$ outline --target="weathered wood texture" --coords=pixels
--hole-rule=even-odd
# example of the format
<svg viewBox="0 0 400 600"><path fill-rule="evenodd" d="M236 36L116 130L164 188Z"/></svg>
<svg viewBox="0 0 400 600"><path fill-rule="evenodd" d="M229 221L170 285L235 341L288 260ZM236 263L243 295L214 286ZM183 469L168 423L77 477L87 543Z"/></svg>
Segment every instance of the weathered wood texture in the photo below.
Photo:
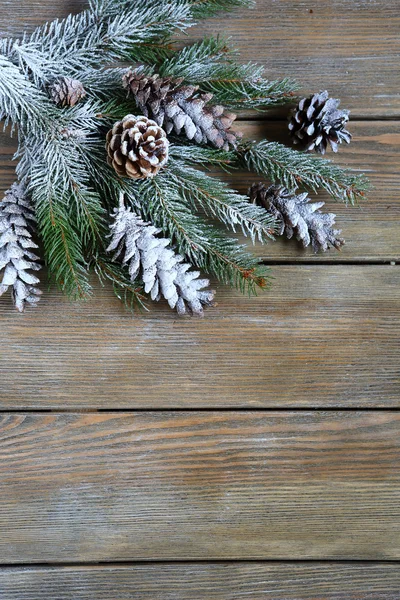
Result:
<svg viewBox="0 0 400 600"><path fill-rule="evenodd" d="M255 298L248 298L223 286L217 286L219 305L208 312L204 320L180 319L164 305L152 305L150 312L133 316L123 308L108 287L96 291L95 297L87 305L72 304L56 291L45 295L40 309L28 311L23 316L16 314L8 297L0 302L3 354L0 360L0 408L88 408L255 407L398 406L400 394L399 363L399 326L400 266L306 266L275 266L273 289Z"/></svg>
<svg viewBox="0 0 400 600"><path fill-rule="evenodd" d="M337 213L337 224L342 230L347 242L341 252L334 251L315 255L311 249L303 249L296 242L280 239L265 246L258 244L253 250L261 257L266 260L321 262L328 260L340 263L354 261L360 262L377 261L400 261L400 167L400 121L379 121L377 122L352 122L350 127L355 138L350 146L343 147L334 160L339 164L367 172L374 187L370 193L368 200L358 207L347 207L339 202L330 201L328 195L322 192L317 198L327 201L326 209ZM249 121L237 123L237 127L247 137L254 139L264 138L285 143L289 142L286 123ZM14 165L10 160L16 148L15 142L5 134L0 134L0 191L6 190L15 179ZM234 172L224 176L219 173L228 183L243 193L247 193L248 187L261 178L248 173Z"/></svg>
<svg viewBox="0 0 400 600"><path fill-rule="evenodd" d="M144 600L260 599L287 600L397 600L400 587L400 564L274 563L154 564L83 566L84 562L206 560L400 560L400 413L395 411L231 411L169 412L161 411L133 413L0 414L0 564L53 563L58 568L0 568L0 600ZM341 150L335 161L368 172L375 187L368 202L358 210L329 202L348 243L341 253L315 256L281 240L256 251L269 262L331 261L345 264L276 266L273 290L253 300L218 286L219 305L202 320L180 320L163 305L131 318L107 289L96 289L96 297L88 305L72 305L54 290L46 294L40 308L21 317L13 312L8 297L0 300L3 354L0 360L0 409L131 409L274 407L400 407L399 351L400 266L351 264L400 260L399 213L400 75L400 14L397 0L313 0L259 0L257 11L242 10L201 24L190 33L188 40L224 30L242 50L242 59L264 63L271 77L295 76L306 93L326 88L352 111L353 144ZM0 5L0 35L19 35L23 29L83 8L84 0L1 0ZM284 110L238 124L247 136L287 141L286 123L265 120L284 115ZM10 158L15 143L0 136L0 189L4 191L15 178ZM226 178L244 192L253 178L236 172ZM81 566L61 567L69 561Z"/></svg>
<svg viewBox="0 0 400 600"><path fill-rule="evenodd" d="M234 44L240 48L243 61L256 60L266 66L268 74L272 79L289 75L297 78L306 92L327 88L337 97L341 97L343 106L353 110L355 116L400 116L400 73L398 67L400 55L400 14L397 0L375 0L371 3L360 0L315 0L311 2L286 0L258 0L256 10L241 10L204 22L189 33L189 39L197 39L204 34L214 34L222 31L233 38ZM2 0L0 16L0 35L19 35L28 26L32 28L43 22L81 9L86 4L81 0Z"/></svg>
<svg viewBox="0 0 400 600"><path fill-rule="evenodd" d="M37 600L45 598L55 600L235 600L246 598L253 600L397 600L400 587L400 567L392 564L312 564L308 563L290 564L223 563L219 564L140 565L129 567L68 567L60 569L49 568L7 569L0 571L0 591L2 600Z"/></svg>
<svg viewBox="0 0 400 600"><path fill-rule="evenodd" d="M250 559L400 559L400 412L206 412L55 414L3 414L0 418L0 563L122 561L131 560Z"/></svg>

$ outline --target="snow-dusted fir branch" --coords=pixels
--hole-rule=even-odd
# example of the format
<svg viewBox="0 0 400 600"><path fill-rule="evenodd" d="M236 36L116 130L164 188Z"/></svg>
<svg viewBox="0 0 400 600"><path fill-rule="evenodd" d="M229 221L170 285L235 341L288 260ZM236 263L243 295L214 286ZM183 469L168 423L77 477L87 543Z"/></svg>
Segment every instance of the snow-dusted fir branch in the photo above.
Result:
<svg viewBox="0 0 400 600"><path fill-rule="evenodd" d="M4 269L0 289L0 295L4 294L11 287L12 298L16 308L19 312L23 312L26 304L35 306L40 298L41 292L37 286L39 279L29 271L36 271L40 269L39 258L32 250L38 248L32 237L35 232L35 216L33 206L25 187L20 184L14 183L6 193L4 198L0 204L0 271Z"/></svg>
<svg viewBox="0 0 400 600"><path fill-rule="evenodd" d="M168 57L158 65L152 68L164 76L184 78L185 82L199 85L203 91L214 93L213 101L235 110L255 108L265 108L292 101L294 94L298 87L294 80L287 78L280 80L271 81L265 78L263 67L254 63L240 64L236 61L236 53L223 38L210 37L186 47Z"/></svg>
<svg viewBox="0 0 400 600"><path fill-rule="evenodd" d="M233 8L245 7L250 8L255 7L255 0L187 0L192 6L192 12L195 18L204 18L212 16L220 11L229 10Z"/></svg>
<svg viewBox="0 0 400 600"><path fill-rule="evenodd" d="M55 107L50 102L47 96L34 87L32 83L28 81L20 69L7 58L0 54L0 120L4 120L6 127L10 121L14 127L18 124L19 130L25 130L32 134L41 133L50 127L56 111Z"/></svg>
<svg viewBox="0 0 400 600"><path fill-rule="evenodd" d="M141 47L154 45L153 52L159 46L161 57L167 41L176 30L183 31L194 24L194 18L205 17L219 10L248 4L247 0L181 0L177 2L169 0L146 0L145 4L140 0L127 1L91 2L90 8L76 15L69 15L66 19L54 21L36 29L31 36L25 36L19 40L2 40L0 44L0 53L20 68L23 73L33 79L38 86L46 86L56 77L68 75L73 77L116 60L143 60L146 49Z"/></svg>
<svg viewBox="0 0 400 600"><path fill-rule="evenodd" d="M21 179L27 181L35 205L39 231L43 240L46 262L52 274L61 287L72 297L84 298L91 292L88 280L86 256L95 250L101 242L103 231L105 213L100 195L94 190L91 182L96 173L89 157L95 145L90 136L97 125L95 116L91 110L89 103L70 110L58 126L52 136L27 136L19 150L20 160L16 171Z"/></svg>
<svg viewBox="0 0 400 600"><path fill-rule="evenodd" d="M325 159L312 155L294 150L278 143L265 141L245 143L238 151L239 165L264 177L275 183L281 183L287 188L291 190L302 187L315 191L323 189L336 199L353 204L364 197L369 185L367 178L348 169L344 169Z"/></svg>
<svg viewBox="0 0 400 600"><path fill-rule="evenodd" d="M37 85L47 85L53 78L63 75L75 76L91 68L98 68L105 63L121 59L135 59L135 47L143 43L149 43L164 39L178 29L182 30L193 25L190 6L187 2L172 3L147 1L145 6L138 2L122 3L118 8L112 7L99 13L87 10L77 15L71 15L63 20L57 20L37 29L31 36L9 43L3 43L2 49L7 51L7 57L21 68L23 72L33 78Z"/></svg>
<svg viewBox="0 0 400 600"><path fill-rule="evenodd" d="M164 297L171 308L176 308L178 314L182 315L188 312L199 316L203 315L203 305L209 306L213 304L214 292L210 290L204 290L209 284L208 279L198 279L199 272L191 271L189 264L183 262L183 257L175 253L171 247L169 239L158 237L161 230L144 221L130 209L125 207L123 194L121 194L119 208L114 211L114 220L110 227L111 231L111 241L107 249L108 252L114 252L114 259L120 259L128 268L131 281L135 281L139 274L144 286L145 292L150 294L151 300L159 300Z"/></svg>
<svg viewBox="0 0 400 600"><path fill-rule="evenodd" d="M263 243L268 239L273 239L275 224L273 218L261 208L249 203L247 197L239 194L228 187L225 183L214 177L209 176L203 172L189 166L182 161L176 160L170 162L167 176L170 187L175 187L177 193L185 204L195 210L201 208L210 216L215 217L235 232L239 227L245 236L249 236L254 244L256 240Z"/></svg>
<svg viewBox="0 0 400 600"><path fill-rule="evenodd" d="M140 187L137 195L127 193L132 203L142 215L164 231L173 241L181 253L188 257L195 266L216 277L219 281L233 286L251 295L255 295L258 290L266 288L268 284L269 270L259 263L258 259L236 240L226 236L219 228L204 221L202 217L193 213L192 209L183 201L180 193L176 186L172 184L168 172L154 180L144 182Z"/></svg>

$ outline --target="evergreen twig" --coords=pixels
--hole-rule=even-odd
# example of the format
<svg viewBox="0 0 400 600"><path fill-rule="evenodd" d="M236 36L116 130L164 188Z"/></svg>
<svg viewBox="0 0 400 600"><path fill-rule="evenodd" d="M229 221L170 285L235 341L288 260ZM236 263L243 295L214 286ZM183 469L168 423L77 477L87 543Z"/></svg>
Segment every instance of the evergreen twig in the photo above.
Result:
<svg viewBox="0 0 400 600"><path fill-rule="evenodd" d="M215 226L205 223L202 218L194 214L183 202L178 190L175 186L171 186L171 181L167 175L144 183L133 193L127 195L137 211L138 209L145 219L150 219L153 224L161 228L172 240L176 244L178 251L185 255L193 264L208 273L214 275L222 282L236 287L242 291L252 295L256 294L258 289L265 289L268 285L269 270L258 262L257 258L250 253L234 239L227 237Z"/></svg>
<svg viewBox="0 0 400 600"><path fill-rule="evenodd" d="M347 203L354 204L365 196L366 191L370 188L367 178L362 174L357 174L353 171L339 167L328 160L292 149L278 143L265 141L243 143L237 153L239 166L246 168L270 180L274 183L279 182L291 190L301 187L315 191L321 188L325 190L333 197Z"/></svg>
<svg viewBox="0 0 400 600"><path fill-rule="evenodd" d="M287 78L282 80L270 81L264 78L264 68L254 63L238 64L235 60L236 53L224 38L209 37L184 48L168 57L155 67L161 76L182 77L188 83L199 85L202 91L214 93L213 102L220 103L228 108L236 110L247 109L263 109L293 101L293 97L298 87L294 80Z"/></svg>

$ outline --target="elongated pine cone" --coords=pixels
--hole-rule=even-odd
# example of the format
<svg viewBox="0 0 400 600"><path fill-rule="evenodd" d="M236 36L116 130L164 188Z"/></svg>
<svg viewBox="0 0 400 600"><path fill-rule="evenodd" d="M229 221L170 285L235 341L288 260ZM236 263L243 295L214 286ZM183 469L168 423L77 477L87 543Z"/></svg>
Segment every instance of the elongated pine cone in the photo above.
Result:
<svg viewBox="0 0 400 600"><path fill-rule="evenodd" d="M198 143L209 143L216 147L228 150L231 146L235 147L240 134L233 131L230 127L236 118L235 114L228 112L222 106L210 104L214 94L198 92L198 86L190 85L182 85L183 79L164 78L157 75L147 76L138 70L130 70L124 75L123 85L134 98L142 113L155 121L169 133L184 134L189 140L193 140Z"/></svg>
<svg viewBox="0 0 400 600"><path fill-rule="evenodd" d="M41 291L36 287L39 282L38 278L28 271L36 271L40 269L38 262L39 257L30 250L39 247L32 241L32 234L34 233L35 217L33 208L23 186L15 182L6 193L4 198L0 204L0 270L4 270L2 281L0 285L0 295L4 294L10 286L14 305L19 312L23 312L26 304L35 306L40 299Z"/></svg>
<svg viewBox="0 0 400 600"><path fill-rule="evenodd" d="M69 77L62 77L53 83L50 89L50 94L52 99L56 105L63 108L68 106L73 107L86 96L86 92L82 83L78 80L73 79Z"/></svg>
<svg viewBox="0 0 400 600"><path fill-rule="evenodd" d="M158 300L164 296L170 307L176 309L179 315L189 313L199 316L203 316L203 306L212 306L215 292L211 290L204 290L209 284L208 279L199 279L199 272L189 270L191 265L183 262L183 257L175 253L170 246L170 239L157 237L161 230L148 223L143 222L140 217L124 206L123 196L121 196L120 205L114 212L114 220L110 227L111 241L107 251L115 251L114 259L118 259L129 268L129 275L133 282L139 275L144 284L145 292L150 294L151 300Z"/></svg>
<svg viewBox="0 0 400 600"><path fill-rule="evenodd" d="M127 115L122 121L115 123L114 127L107 133L106 146L108 157L108 163L113 166L118 175L134 179L142 179L155 176L166 163L168 159L169 142L163 129L154 121L144 116Z"/></svg>
<svg viewBox="0 0 400 600"><path fill-rule="evenodd" d="M344 141L349 144L352 136L346 129L346 125L349 120L349 110L339 110L340 100L329 98L328 92L324 91L302 99L294 111L289 123L289 127L294 143L299 144L308 151L315 151L322 154L325 154L328 142L334 152L338 152L338 145Z"/></svg>
<svg viewBox="0 0 400 600"><path fill-rule="evenodd" d="M249 193L251 202L265 208L276 220L281 228L277 230L278 235L285 235L289 240L295 235L305 248L311 244L315 253L321 250L325 251L332 247L339 249L344 245L345 241L339 237L341 231L333 229L336 215L332 213L321 213L319 209L324 206L324 202L309 203L308 193L295 194L289 191L282 186L271 186L267 188L263 183L256 183L251 186Z"/></svg>

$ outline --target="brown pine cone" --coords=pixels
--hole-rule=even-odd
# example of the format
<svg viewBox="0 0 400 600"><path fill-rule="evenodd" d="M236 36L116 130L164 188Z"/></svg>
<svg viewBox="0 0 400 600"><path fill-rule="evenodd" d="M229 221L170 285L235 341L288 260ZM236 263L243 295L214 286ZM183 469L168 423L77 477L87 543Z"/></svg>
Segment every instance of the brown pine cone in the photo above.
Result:
<svg viewBox="0 0 400 600"><path fill-rule="evenodd" d="M67 77L62 77L54 82L50 89L50 94L52 99L56 105L62 108L69 106L71 107L75 106L78 102L86 96L86 92L83 85L80 81Z"/></svg>
<svg viewBox="0 0 400 600"><path fill-rule="evenodd" d="M155 176L168 160L168 154L169 142L163 129L154 121L144 116L127 115L122 121L117 122L107 135L106 146L108 157L107 161L120 176L135 179L142 179Z"/></svg>
<svg viewBox="0 0 400 600"><path fill-rule="evenodd" d="M183 79L164 78L157 75L148 76L137 70L130 70L124 75L123 82L124 86L134 97L136 102L142 113L156 121L158 125L163 127L167 133L185 134L188 139L201 143L210 143L216 147L228 150L230 146L235 147L240 134L233 131L230 127L236 118L235 114L225 111L224 107L210 104L214 94L198 92L198 86L188 85L181 85Z"/></svg>

